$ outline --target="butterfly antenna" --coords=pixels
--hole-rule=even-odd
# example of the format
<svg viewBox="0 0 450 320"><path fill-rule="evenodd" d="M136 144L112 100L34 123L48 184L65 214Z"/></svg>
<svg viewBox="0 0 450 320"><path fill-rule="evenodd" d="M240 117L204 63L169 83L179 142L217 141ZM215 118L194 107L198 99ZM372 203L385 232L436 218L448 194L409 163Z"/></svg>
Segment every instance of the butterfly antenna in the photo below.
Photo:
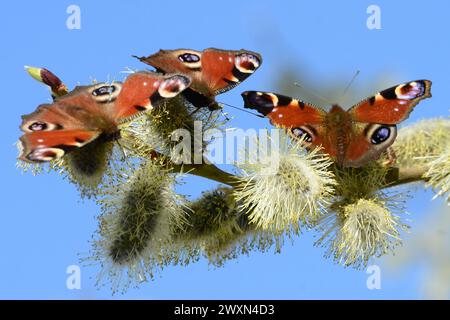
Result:
<svg viewBox="0 0 450 320"><path fill-rule="evenodd" d="M261 118L265 118L265 117L259 114L254 113L239 107L234 106L226 103L221 102L217 102L220 104L236 109L241 111L244 112L248 113Z"/></svg>
<svg viewBox="0 0 450 320"><path fill-rule="evenodd" d="M356 70L355 74L353 76L346 87L345 88L343 92L343 94L344 96L347 92L349 88L350 88L354 81L360 73L360 70Z"/></svg>
<svg viewBox="0 0 450 320"><path fill-rule="evenodd" d="M320 95L316 92L313 90L309 88L307 88L302 85L298 82L296 82L298 81L294 82L294 85L302 89L308 93L308 94L325 102L330 105L331 105L335 104L326 98Z"/></svg>
<svg viewBox="0 0 450 320"><path fill-rule="evenodd" d="M220 111L222 116L227 120L225 121L230 121L230 119L227 115L226 113L221 110L222 111Z"/></svg>

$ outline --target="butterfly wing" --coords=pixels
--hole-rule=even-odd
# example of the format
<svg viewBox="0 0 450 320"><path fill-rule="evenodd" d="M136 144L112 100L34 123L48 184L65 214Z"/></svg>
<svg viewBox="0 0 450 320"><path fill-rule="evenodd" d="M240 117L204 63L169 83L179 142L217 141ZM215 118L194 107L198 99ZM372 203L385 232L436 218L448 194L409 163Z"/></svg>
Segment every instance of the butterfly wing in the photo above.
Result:
<svg viewBox="0 0 450 320"><path fill-rule="evenodd" d="M352 121L351 136L347 145L343 165L346 166L359 167L372 160L378 159L385 150L394 143L397 133L397 129L396 124L406 119L415 106L422 100L431 96L431 82L427 80L418 80L398 85L382 91L349 109L348 113Z"/></svg>
<svg viewBox="0 0 450 320"><path fill-rule="evenodd" d="M259 68L262 62L262 58L258 53L249 51L244 49L237 51L224 50L209 48L204 51L201 58L202 76L202 80L212 92L216 95L229 90L233 88L249 77L252 74Z"/></svg>
<svg viewBox="0 0 450 320"><path fill-rule="evenodd" d="M41 105L31 114L22 116L22 123L20 128L25 134L20 138L21 152L19 159L32 162L43 162L60 158L66 153L83 146L97 138L102 134L110 134L117 130L115 122L108 116L107 112L111 105L110 100L114 100L121 87L120 82L110 85L101 83L90 86L79 86L69 93L61 97L55 99L54 103Z"/></svg>
<svg viewBox="0 0 450 320"><path fill-rule="evenodd" d="M20 152L19 159L28 162L45 162L61 158L66 153L78 148L80 148L98 137L100 133L95 131L71 130L60 130L58 131L41 131L25 133L19 140L20 142Z"/></svg>
<svg viewBox="0 0 450 320"><path fill-rule="evenodd" d="M244 80L258 69L262 62L261 56L257 53L245 50L234 51L209 48L202 52L188 49L166 50L161 50L155 54L145 57L138 58L143 62L155 67L159 71L165 73L170 73L179 72L187 75L192 79L192 83L189 89L184 92L184 96L196 107L203 107L208 106L214 103L214 96L223 92L230 90Z"/></svg>
<svg viewBox="0 0 450 320"><path fill-rule="evenodd" d="M190 82L189 77L178 75L162 75L149 72L138 72L129 76L123 85L119 82L107 83L101 83L89 86L79 86L69 93L56 99L54 103L41 105L32 113L23 117L21 128L25 133L20 139L22 150L20 157L21 160L39 162L48 161L62 157L65 153L84 146L101 135L107 140L116 138L119 130L117 126L119 122L127 121L145 111L152 108L154 104L165 98L171 98L189 86Z"/></svg>
<svg viewBox="0 0 450 320"><path fill-rule="evenodd" d="M20 138L21 148L21 153L19 157L21 160L33 162L42 162L60 158L67 152L83 146L98 137L102 131L102 124L96 124L99 120L91 112L96 109L91 105L86 103L90 100L78 94L73 94L63 99L57 99L55 103L41 105L32 113L28 115L22 116L22 122L20 129L26 133ZM83 90L79 87L75 91Z"/></svg>
<svg viewBox="0 0 450 320"><path fill-rule="evenodd" d="M304 136L305 141L317 146L322 145L327 153L333 153L332 147L325 136L325 128L323 124L327 114L325 111L317 107L289 97L273 93L254 91L247 91L242 93L245 108L253 109L270 119L270 121L273 125L284 128L295 138L300 138Z"/></svg>
<svg viewBox="0 0 450 320"><path fill-rule="evenodd" d="M200 60L202 55L201 51L186 49L178 49L174 50L161 50L156 53L146 57L141 57L133 56L141 61L155 68L158 72L165 73L180 73L188 75L197 81L200 81L201 71L201 64Z"/></svg>
<svg viewBox="0 0 450 320"><path fill-rule="evenodd" d="M415 106L422 100L431 97L431 81L427 80L418 80L398 85L382 91L371 97L361 102L354 106L348 111L351 115L354 121L361 122L370 123L391 124L389 125L397 124L407 118Z"/></svg>
<svg viewBox="0 0 450 320"><path fill-rule="evenodd" d="M378 159L389 146L393 144L397 135L397 129L395 125L371 124L358 122L354 122L348 132L348 142L342 162L340 164L345 167L361 167L370 161Z"/></svg>
<svg viewBox="0 0 450 320"><path fill-rule="evenodd" d="M134 118L144 112L150 110L160 102L161 100L174 97L187 88L191 84L191 79L186 76L177 74L169 75L163 75L152 72L138 72L132 74L125 80L114 104L112 115L115 120L119 122L124 122Z"/></svg>

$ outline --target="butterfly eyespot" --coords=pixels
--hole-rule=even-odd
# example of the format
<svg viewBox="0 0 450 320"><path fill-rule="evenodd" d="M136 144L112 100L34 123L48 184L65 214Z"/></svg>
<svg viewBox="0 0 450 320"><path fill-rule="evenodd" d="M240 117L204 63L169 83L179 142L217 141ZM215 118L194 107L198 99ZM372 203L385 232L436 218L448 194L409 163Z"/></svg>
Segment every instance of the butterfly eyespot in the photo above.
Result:
<svg viewBox="0 0 450 320"><path fill-rule="evenodd" d="M200 57L198 55L190 53L186 53L179 55L178 58L181 62L188 63L196 63L200 61Z"/></svg>
<svg viewBox="0 0 450 320"><path fill-rule="evenodd" d="M404 99L409 100L417 98L423 96L425 93L425 84L421 81L414 81L407 84L398 86L395 90L398 99Z"/></svg>
<svg viewBox="0 0 450 320"><path fill-rule="evenodd" d="M38 148L29 153L26 157L29 161L36 162L45 162L61 158L64 154L64 150L57 148Z"/></svg>
<svg viewBox="0 0 450 320"><path fill-rule="evenodd" d="M311 134L305 130L301 128L292 128L291 131L293 135L297 138L301 139L302 138L305 140L302 140L309 143L313 141Z"/></svg>
<svg viewBox="0 0 450 320"><path fill-rule="evenodd" d="M158 90L159 95L164 98L170 98L174 97L189 86L190 82L190 79L186 77L179 75L175 75L163 81L159 87Z"/></svg>
<svg viewBox="0 0 450 320"><path fill-rule="evenodd" d="M47 131L59 130L63 129L63 126L59 124L54 124L42 121L29 121L22 124L21 129L26 132Z"/></svg>
<svg viewBox="0 0 450 320"><path fill-rule="evenodd" d="M115 100L119 94L120 93L121 85L120 83L115 83L111 85L103 84L101 84L94 86L91 92L97 102L104 103L111 102Z"/></svg>
<svg viewBox="0 0 450 320"><path fill-rule="evenodd" d="M40 121L36 121L38 122L34 122L28 126L28 129L31 131L43 131L47 129L48 127L48 125L44 122Z"/></svg>
<svg viewBox="0 0 450 320"><path fill-rule="evenodd" d="M103 86L94 90L93 89L92 95L96 96L109 95L113 93L116 89L116 87L114 86Z"/></svg>
<svg viewBox="0 0 450 320"><path fill-rule="evenodd" d="M370 139L371 143L375 145L380 144L390 138L391 132L390 128L385 126L382 126L375 130Z"/></svg>
<svg viewBox="0 0 450 320"><path fill-rule="evenodd" d="M243 73L253 73L260 65L260 59L255 55L247 53L243 53L239 55L238 55L235 60L235 65L238 70Z"/></svg>

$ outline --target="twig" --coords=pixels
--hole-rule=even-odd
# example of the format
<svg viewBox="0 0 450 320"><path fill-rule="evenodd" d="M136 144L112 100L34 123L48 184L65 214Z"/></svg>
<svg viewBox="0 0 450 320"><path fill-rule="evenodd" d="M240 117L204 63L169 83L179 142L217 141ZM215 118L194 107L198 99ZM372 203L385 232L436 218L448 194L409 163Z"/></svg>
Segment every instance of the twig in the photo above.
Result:
<svg viewBox="0 0 450 320"><path fill-rule="evenodd" d="M385 177L386 181L386 187L391 187L409 183L422 181L425 182L429 180L423 176L428 171L428 166L424 165L422 166L406 167L402 168L394 167L389 170Z"/></svg>

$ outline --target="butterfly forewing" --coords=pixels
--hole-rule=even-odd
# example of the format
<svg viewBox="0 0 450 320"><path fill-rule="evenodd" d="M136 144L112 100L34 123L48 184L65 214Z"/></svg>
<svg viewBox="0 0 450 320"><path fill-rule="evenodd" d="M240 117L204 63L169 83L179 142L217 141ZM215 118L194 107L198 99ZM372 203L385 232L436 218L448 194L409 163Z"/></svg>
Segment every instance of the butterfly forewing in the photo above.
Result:
<svg viewBox="0 0 450 320"><path fill-rule="evenodd" d="M431 81L427 80L418 80L398 85L382 91L352 107L348 112L351 114L354 121L361 122L387 124L397 124L407 118L415 106L422 100L431 97Z"/></svg>
<svg viewBox="0 0 450 320"><path fill-rule="evenodd" d="M230 90L246 79L258 69L262 62L261 56L257 53L246 50L232 51L211 48L205 50L202 55L202 79L207 85L214 95Z"/></svg>
<svg viewBox="0 0 450 320"><path fill-rule="evenodd" d="M214 104L216 95L229 90L235 87L258 69L262 62L261 56L257 53L246 50L223 50L210 48L203 51L199 51L188 49L166 50L162 50L150 56L138 58L142 61L154 67L159 71L165 73L172 73L177 72L188 75L192 79L192 83L189 89L185 91L184 95L195 107L205 107Z"/></svg>
<svg viewBox="0 0 450 320"><path fill-rule="evenodd" d="M19 157L20 160L32 162L42 162L54 160L60 158L66 153L78 148L82 147L95 139L99 136L100 132L93 131L73 130L61 130L59 131L45 131L35 132L23 135L20 139L20 149L21 153Z"/></svg>
<svg viewBox="0 0 450 320"><path fill-rule="evenodd" d="M191 81L189 77L177 74L171 75L165 75L149 72L138 72L129 76L125 82L114 106L113 117L117 122L125 122L135 117L143 112L148 111L157 105L161 100L174 97L184 90L189 86Z"/></svg>

